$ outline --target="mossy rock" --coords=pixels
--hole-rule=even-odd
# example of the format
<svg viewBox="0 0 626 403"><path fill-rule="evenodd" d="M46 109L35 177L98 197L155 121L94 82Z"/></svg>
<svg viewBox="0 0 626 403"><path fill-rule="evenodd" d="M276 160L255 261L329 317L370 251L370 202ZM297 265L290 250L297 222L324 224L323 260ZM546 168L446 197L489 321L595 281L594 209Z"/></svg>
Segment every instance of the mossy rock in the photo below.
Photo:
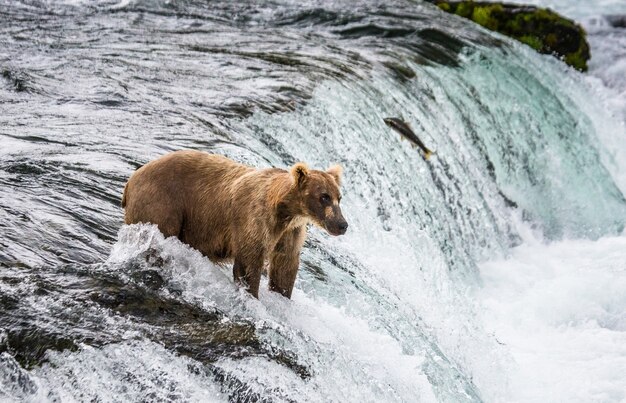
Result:
<svg viewBox="0 0 626 403"><path fill-rule="evenodd" d="M590 58L590 52L584 29L574 22L550 10L526 5L464 1L430 0L444 11L470 19L486 28L508 36L528 45L541 53L554 55L573 67L581 71L587 71L587 62Z"/></svg>

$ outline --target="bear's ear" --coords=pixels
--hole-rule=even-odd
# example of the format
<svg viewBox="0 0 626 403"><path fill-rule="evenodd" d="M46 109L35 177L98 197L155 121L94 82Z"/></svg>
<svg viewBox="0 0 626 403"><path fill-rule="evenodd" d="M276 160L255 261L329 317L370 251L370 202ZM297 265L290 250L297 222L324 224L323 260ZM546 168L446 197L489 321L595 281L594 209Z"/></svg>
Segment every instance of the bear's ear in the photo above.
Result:
<svg viewBox="0 0 626 403"><path fill-rule="evenodd" d="M340 165L335 165L333 166L332 166L327 169L327 173L331 175L335 180L338 186L339 185L340 187L342 179L343 169Z"/></svg>
<svg viewBox="0 0 626 403"><path fill-rule="evenodd" d="M291 174L293 178L296 185L298 186L302 186L306 180L309 174L309 170L306 164L302 162L297 162L291 169Z"/></svg>

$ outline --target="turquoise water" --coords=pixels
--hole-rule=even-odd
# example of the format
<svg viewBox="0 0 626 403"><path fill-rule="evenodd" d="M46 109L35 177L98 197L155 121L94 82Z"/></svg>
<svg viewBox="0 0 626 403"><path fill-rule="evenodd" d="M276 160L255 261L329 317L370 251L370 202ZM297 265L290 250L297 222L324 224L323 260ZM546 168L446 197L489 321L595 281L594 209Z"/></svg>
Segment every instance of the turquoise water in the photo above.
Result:
<svg viewBox="0 0 626 403"><path fill-rule="evenodd" d="M626 134L614 90L598 78L586 77L555 60L422 3L374 3L350 4L223 4L148 2L81 4L16 3L6 7L11 18L0 24L2 81L0 209L3 218L0 257L0 352L0 397L7 400L116 401L467 401L620 401L623 381L612 376L623 363L623 267L620 253L626 216L624 156ZM258 167L287 166L301 160L320 170L338 162L345 168L342 207L351 229L338 239L312 227L291 302L264 289L256 301L234 285L228 267L217 267L193 250L147 226L123 226L119 196L126 179L139 165L179 147L215 152ZM405 119L435 155L428 161L382 121L391 115ZM590 351L608 363L609 371L596 371L596 359L582 360L594 333L601 336ZM589 379L594 383L573 396L563 384ZM596 256L601 267L594 271L584 256ZM607 292L582 292L595 283ZM548 342L574 339L562 349Z"/></svg>

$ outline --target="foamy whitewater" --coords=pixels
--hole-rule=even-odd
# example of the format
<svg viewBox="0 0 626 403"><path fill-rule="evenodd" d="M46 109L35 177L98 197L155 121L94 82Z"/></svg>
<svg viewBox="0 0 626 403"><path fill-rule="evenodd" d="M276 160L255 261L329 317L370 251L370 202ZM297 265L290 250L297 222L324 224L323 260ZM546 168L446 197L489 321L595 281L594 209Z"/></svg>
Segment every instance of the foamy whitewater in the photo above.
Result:
<svg viewBox="0 0 626 403"><path fill-rule="evenodd" d="M576 72L557 60L423 3L398 1L264 3L135 1L50 1L0 2L0 386L0 402L134 401L249 402L617 402L626 401L626 76L621 75L623 28L611 26L604 14L626 13L620 2L559 2L553 6L589 28L593 58L588 75ZM233 284L231 267L216 265L174 238L165 239L152 224L124 226L119 200L126 179L138 167L163 153L182 148L204 149L257 167L286 167L300 160L319 170L338 162L345 166L342 209L350 225L347 235L335 238L316 228L309 229L292 301L270 292L264 277L258 301ZM427 162L382 121L391 116L403 117L436 154Z"/></svg>
<svg viewBox="0 0 626 403"><path fill-rule="evenodd" d="M481 265L481 275L484 285L479 293L482 303L485 326L509 352L513 358L510 391L511 401L530 402L560 401L581 402L620 402L626 398L626 378L623 370L626 366L626 236L600 238L596 241L582 240L557 241L548 244L529 235L522 245L513 249L507 259L489 261Z"/></svg>
<svg viewBox="0 0 626 403"><path fill-rule="evenodd" d="M509 401L530 402L624 402L626 398L626 235L604 237L594 241L577 239L547 242L538 232L522 230L524 244L512 249L508 258L488 261L480 264L480 274L483 284L478 294L482 304L485 327L511 353L512 367ZM621 121L621 129L610 129L600 122L597 134L606 151L605 161L622 192L626 192L626 150L624 143L626 112L626 28L612 28L609 19L626 15L626 2L607 0L584 2L569 0L531 0L525 3L551 8L581 23L587 31L592 53L586 82L593 90L596 106L605 110L616 121Z"/></svg>

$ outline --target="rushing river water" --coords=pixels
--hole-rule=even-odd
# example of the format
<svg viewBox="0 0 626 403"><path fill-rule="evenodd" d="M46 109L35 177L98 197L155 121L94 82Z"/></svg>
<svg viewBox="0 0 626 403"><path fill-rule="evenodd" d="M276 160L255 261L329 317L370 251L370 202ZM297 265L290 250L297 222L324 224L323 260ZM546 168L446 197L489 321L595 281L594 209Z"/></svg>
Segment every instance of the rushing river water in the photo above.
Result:
<svg viewBox="0 0 626 403"><path fill-rule="evenodd" d="M604 53L586 78L557 61L421 2L370 1L354 2L277 1L253 3L186 1L65 2L58 1L0 1L0 401L275 401L318 402L445 401L619 401L625 398L626 292L626 132L622 92L626 85L601 59L620 55ZM286 166L301 160L320 170L335 162L344 165L343 211L351 226L346 236L336 238L311 228L291 302L263 288L257 301L233 284L229 267L217 267L192 249L146 225L123 226L120 198L125 181L136 168L165 152L185 148L205 150L259 167ZM436 155L427 162L382 121L389 116L403 117ZM595 38L621 32L590 16Z"/></svg>

